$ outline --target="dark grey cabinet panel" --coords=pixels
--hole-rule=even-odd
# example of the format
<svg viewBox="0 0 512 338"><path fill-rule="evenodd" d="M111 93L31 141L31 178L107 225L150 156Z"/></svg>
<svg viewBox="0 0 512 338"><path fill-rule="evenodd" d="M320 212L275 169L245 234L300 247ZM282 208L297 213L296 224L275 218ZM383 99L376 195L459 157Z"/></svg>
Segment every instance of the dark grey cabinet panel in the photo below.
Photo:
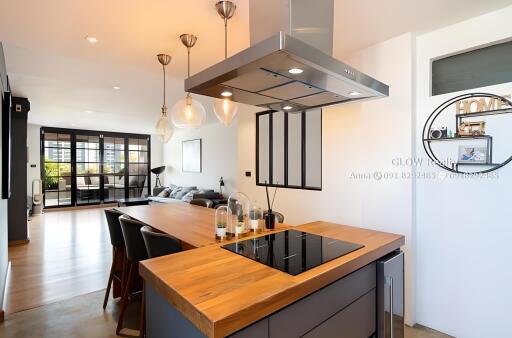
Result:
<svg viewBox="0 0 512 338"><path fill-rule="evenodd" d="M372 263L336 282L270 316L269 321L270 338L297 338L304 334L332 316L371 290L376 287L376 264ZM372 310L375 312L375 305Z"/></svg>
<svg viewBox="0 0 512 338"><path fill-rule="evenodd" d="M371 291L351 304L346 308L336 314L303 336L305 338L368 338L375 332L376 326L376 314L375 310L376 302L376 292L373 288Z"/></svg>
<svg viewBox="0 0 512 338"><path fill-rule="evenodd" d="M232 338L261 338L268 337L268 318L264 318L266 319L261 320L250 326L227 337Z"/></svg>

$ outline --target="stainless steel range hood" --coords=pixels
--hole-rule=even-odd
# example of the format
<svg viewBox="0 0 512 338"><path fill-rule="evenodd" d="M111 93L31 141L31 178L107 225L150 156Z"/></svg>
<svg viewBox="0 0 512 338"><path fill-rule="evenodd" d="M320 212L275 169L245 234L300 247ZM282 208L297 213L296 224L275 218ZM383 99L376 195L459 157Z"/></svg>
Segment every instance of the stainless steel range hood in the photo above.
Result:
<svg viewBox="0 0 512 338"><path fill-rule="evenodd" d="M375 79L332 57L333 0L250 0L251 47L185 80L185 91L217 98L223 98L221 92L230 92L234 101L275 110L284 110L292 112L352 101L388 96L389 87Z"/></svg>

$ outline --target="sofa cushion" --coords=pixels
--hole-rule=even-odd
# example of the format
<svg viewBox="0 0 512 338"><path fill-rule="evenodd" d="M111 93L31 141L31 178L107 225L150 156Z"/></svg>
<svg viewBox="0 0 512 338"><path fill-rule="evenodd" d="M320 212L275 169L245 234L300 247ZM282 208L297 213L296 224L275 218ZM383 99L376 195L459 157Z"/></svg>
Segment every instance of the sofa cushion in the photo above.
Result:
<svg viewBox="0 0 512 338"><path fill-rule="evenodd" d="M184 203L180 200L178 200L169 198L154 196L149 196L148 198L151 202L160 203Z"/></svg>
<svg viewBox="0 0 512 338"><path fill-rule="evenodd" d="M207 192L200 192L194 195L193 198L194 199L220 199L224 197L219 193L214 191L209 191Z"/></svg>
<svg viewBox="0 0 512 338"><path fill-rule="evenodd" d="M156 196L159 197L165 198L169 197L171 190L168 188L164 189Z"/></svg>
<svg viewBox="0 0 512 338"><path fill-rule="evenodd" d="M78 176L77 178L76 176L76 182L77 186L86 186L85 179L85 177Z"/></svg>
<svg viewBox="0 0 512 338"><path fill-rule="evenodd" d="M97 176L92 176L91 178L90 176L91 185L98 186L100 185L100 178Z"/></svg>

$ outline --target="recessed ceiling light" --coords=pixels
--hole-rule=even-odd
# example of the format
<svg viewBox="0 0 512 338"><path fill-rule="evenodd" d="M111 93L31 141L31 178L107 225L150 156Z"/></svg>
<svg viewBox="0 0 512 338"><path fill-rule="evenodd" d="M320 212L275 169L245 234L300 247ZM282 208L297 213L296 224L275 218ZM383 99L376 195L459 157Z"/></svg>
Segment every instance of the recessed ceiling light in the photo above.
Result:
<svg viewBox="0 0 512 338"><path fill-rule="evenodd" d="M349 95L352 96L356 96L361 95L361 93L356 91L353 91L349 92Z"/></svg>
<svg viewBox="0 0 512 338"><path fill-rule="evenodd" d="M119 90L122 88L119 86L113 86L112 88L115 90Z"/></svg>
<svg viewBox="0 0 512 338"><path fill-rule="evenodd" d="M299 68L295 68L295 67L290 69L287 71L291 74L299 74L303 73L303 70Z"/></svg>
<svg viewBox="0 0 512 338"><path fill-rule="evenodd" d="M232 92L228 91L225 91L221 92L221 95L224 97L231 97L233 95Z"/></svg>
<svg viewBox="0 0 512 338"><path fill-rule="evenodd" d="M286 110L290 110L294 107L288 105L286 106L284 106L283 109Z"/></svg>
<svg viewBox="0 0 512 338"><path fill-rule="evenodd" d="M94 112L91 110L85 110L85 113L90 114Z"/></svg>
<svg viewBox="0 0 512 338"><path fill-rule="evenodd" d="M94 44L98 42L98 39L92 36L86 36L85 38L89 43Z"/></svg>

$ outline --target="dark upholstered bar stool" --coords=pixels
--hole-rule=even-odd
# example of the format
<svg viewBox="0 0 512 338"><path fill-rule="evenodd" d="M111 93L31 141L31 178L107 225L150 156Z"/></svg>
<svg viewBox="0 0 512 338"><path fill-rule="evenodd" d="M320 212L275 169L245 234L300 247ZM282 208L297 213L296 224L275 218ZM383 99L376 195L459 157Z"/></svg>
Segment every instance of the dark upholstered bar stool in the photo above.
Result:
<svg viewBox="0 0 512 338"><path fill-rule="evenodd" d="M125 215L124 215L119 218L125 243L127 259L128 259L129 272L121 300L121 308L116 333L118 336L122 328L125 313L128 302L128 298L135 278L138 273L138 268L139 262L148 258L143 238L140 229L145 225L139 221L132 219ZM144 337L144 287L143 290L141 308L140 337Z"/></svg>
<svg viewBox="0 0 512 338"><path fill-rule="evenodd" d="M108 282L103 305L103 309L106 308L112 284L115 279L119 281L121 285L121 290L123 289L127 273L126 268L126 263L125 244L124 239L119 221L119 217L123 214L116 210L110 209L112 210L105 210L106 217L110 236L111 243L113 248L113 259ZM122 266L122 270L118 270L120 265Z"/></svg>
<svg viewBox="0 0 512 338"><path fill-rule="evenodd" d="M143 226L140 231L141 231L149 258L153 258L171 254L182 251L181 241L172 236L156 231L152 228L148 226Z"/></svg>

